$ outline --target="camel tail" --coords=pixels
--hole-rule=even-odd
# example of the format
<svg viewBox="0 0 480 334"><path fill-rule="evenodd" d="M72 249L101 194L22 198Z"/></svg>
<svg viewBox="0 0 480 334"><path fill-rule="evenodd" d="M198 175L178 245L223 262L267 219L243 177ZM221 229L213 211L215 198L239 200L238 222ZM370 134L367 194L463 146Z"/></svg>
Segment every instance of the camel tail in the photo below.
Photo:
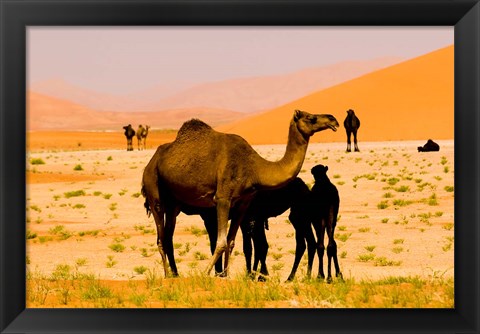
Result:
<svg viewBox="0 0 480 334"><path fill-rule="evenodd" d="M146 192L144 183L142 185L141 192L143 196L144 198L145 196L144 208L145 206L147 216L150 217L151 213L150 207L148 201Z"/></svg>

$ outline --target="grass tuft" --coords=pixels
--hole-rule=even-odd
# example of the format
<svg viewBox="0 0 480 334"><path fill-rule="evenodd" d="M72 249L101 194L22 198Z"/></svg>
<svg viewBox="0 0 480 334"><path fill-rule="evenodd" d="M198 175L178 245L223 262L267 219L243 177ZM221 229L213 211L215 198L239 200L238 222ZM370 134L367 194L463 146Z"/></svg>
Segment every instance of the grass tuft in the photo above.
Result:
<svg viewBox="0 0 480 334"><path fill-rule="evenodd" d="M65 198L77 197L81 196L85 196L86 194L84 190L77 190L75 191L65 192L64 195Z"/></svg>

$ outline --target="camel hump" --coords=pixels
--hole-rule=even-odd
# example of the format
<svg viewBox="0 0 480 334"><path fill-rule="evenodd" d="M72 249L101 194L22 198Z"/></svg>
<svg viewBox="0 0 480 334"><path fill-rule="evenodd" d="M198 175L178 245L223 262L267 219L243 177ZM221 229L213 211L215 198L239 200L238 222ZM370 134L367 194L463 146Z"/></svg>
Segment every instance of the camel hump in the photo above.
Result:
<svg viewBox="0 0 480 334"><path fill-rule="evenodd" d="M192 132L196 132L209 131L213 128L204 122L198 119L192 119L188 121L187 121L182 125L177 134L177 138L180 138L186 135L190 135Z"/></svg>

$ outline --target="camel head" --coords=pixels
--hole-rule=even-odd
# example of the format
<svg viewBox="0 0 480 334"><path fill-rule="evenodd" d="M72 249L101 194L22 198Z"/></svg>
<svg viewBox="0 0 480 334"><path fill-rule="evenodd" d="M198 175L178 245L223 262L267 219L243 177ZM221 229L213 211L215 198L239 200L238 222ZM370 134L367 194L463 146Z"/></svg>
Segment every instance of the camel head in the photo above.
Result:
<svg viewBox="0 0 480 334"><path fill-rule="evenodd" d="M350 109L346 111L349 117L350 116L351 116L355 114L354 111L355 110Z"/></svg>
<svg viewBox="0 0 480 334"><path fill-rule="evenodd" d="M293 119L296 124L299 131L306 137L312 136L315 132L322 131L328 129L332 129L333 131L337 131L337 127L339 127L339 123L334 116L327 114L311 114L307 112L299 110L295 110Z"/></svg>
<svg viewBox="0 0 480 334"><path fill-rule="evenodd" d="M324 165L319 164L315 166L311 169L312 176L313 175L316 182L323 180L326 178L328 178L326 174L328 170L328 166L324 166Z"/></svg>

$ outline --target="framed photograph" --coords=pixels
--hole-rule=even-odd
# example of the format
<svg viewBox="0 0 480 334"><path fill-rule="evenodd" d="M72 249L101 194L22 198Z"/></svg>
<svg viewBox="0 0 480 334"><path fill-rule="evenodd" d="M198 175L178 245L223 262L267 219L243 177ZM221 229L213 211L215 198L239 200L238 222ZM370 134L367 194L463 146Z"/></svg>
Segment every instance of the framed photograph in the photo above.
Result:
<svg viewBox="0 0 480 334"><path fill-rule="evenodd" d="M297 332L478 332L478 264L479 182L479 145L480 7L477 1L448 2L374 1L117 1L1 1L1 119L0 182L1 293L0 330L5 333L32 332Z"/></svg>

